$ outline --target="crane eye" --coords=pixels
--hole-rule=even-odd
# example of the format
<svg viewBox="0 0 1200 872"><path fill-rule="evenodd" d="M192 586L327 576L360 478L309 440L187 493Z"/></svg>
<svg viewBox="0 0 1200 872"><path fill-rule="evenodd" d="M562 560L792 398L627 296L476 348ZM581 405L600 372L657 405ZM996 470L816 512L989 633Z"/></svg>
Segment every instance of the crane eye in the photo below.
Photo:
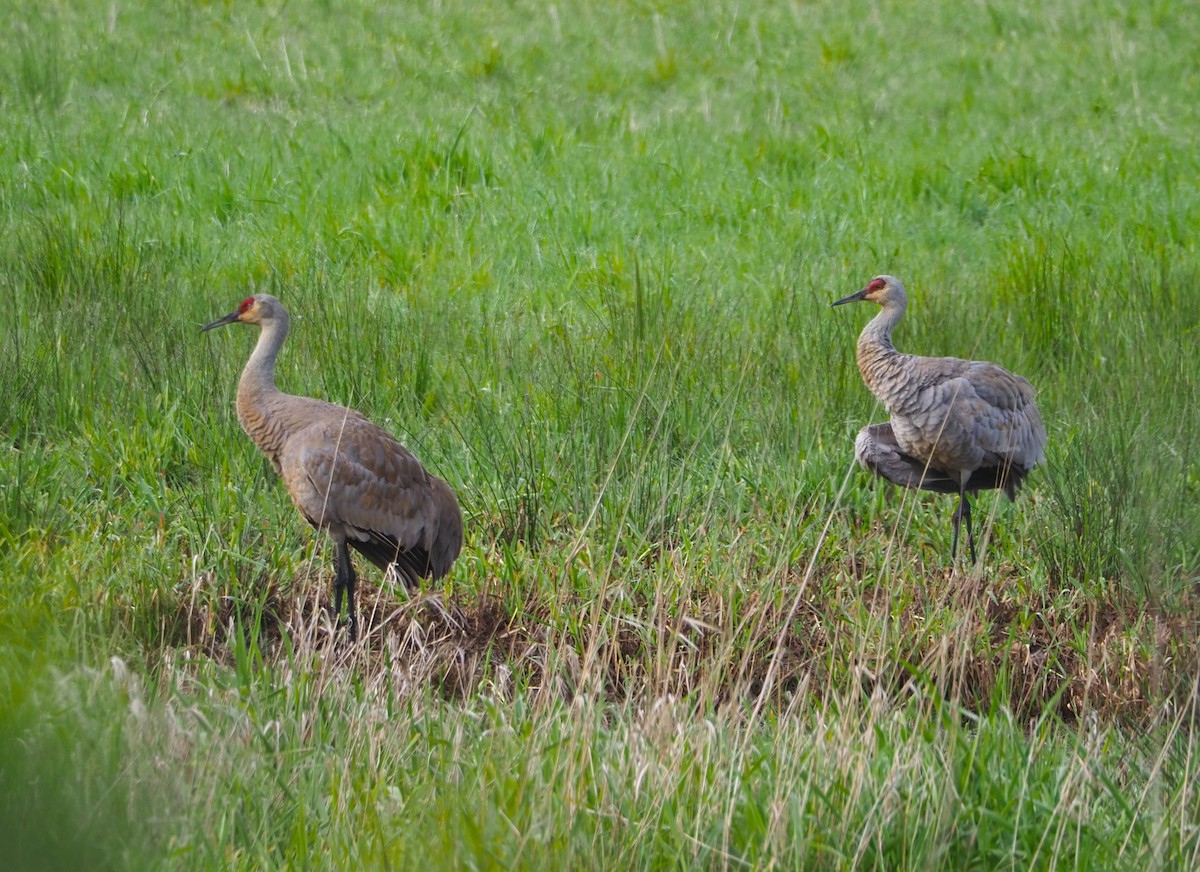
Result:
<svg viewBox="0 0 1200 872"><path fill-rule="evenodd" d="M253 297L247 297L241 304L239 308L239 313L244 313L253 307L255 301Z"/></svg>
<svg viewBox="0 0 1200 872"><path fill-rule="evenodd" d="M871 281L867 287L868 293L873 293L883 289L886 285L885 281L879 278L876 278Z"/></svg>

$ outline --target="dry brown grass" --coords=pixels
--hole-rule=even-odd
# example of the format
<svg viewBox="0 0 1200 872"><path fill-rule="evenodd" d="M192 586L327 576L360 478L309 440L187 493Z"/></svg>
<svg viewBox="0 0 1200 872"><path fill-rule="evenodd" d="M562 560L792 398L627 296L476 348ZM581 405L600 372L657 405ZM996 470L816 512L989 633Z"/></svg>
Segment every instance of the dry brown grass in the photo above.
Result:
<svg viewBox="0 0 1200 872"><path fill-rule="evenodd" d="M1143 726L1195 703L1200 652L1200 595L1175 610L1136 608L1117 599L1100 604L1079 592L1030 593L1015 568L1001 567L988 581L940 570L899 589L872 581L861 563L850 559L817 571L807 586L797 568L736 597L694 584L671 608L651 593L623 593L589 600L548 594L530 595L519 602L490 593L426 591L397 597L397 588L360 578L361 643L353 647L332 619L331 577L315 560L288 580L263 579L270 592L255 634L255 614L235 598L205 590L212 577L198 576L189 597L180 603L170 647L225 663L231 662L233 634L252 636L268 661L306 651L368 675L385 668L404 677L409 689L432 686L447 698L463 698L486 686L489 692L569 699L585 688L612 701L640 704L666 697L694 700L696 706L764 703L783 709L808 699L822 707L854 698L899 701L916 695L951 702L978 714L1000 705L1028 724L1051 711L1070 724L1085 718Z"/></svg>

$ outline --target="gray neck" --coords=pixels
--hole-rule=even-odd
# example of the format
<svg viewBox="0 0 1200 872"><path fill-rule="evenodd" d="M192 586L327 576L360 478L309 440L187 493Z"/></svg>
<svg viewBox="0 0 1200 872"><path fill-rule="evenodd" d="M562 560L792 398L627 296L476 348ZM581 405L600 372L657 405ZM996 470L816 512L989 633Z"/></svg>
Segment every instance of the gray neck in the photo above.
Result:
<svg viewBox="0 0 1200 872"><path fill-rule="evenodd" d="M878 353L894 353L895 349L892 340L892 332L903 317L906 309L906 300L891 300L883 305L880 311L862 330L858 341L859 353L869 350Z"/></svg>
<svg viewBox="0 0 1200 872"><path fill-rule="evenodd" d="M893 415L904 406L905 398L912 392L905 390L906 379L903 374L907 358L896 350L892 343L892 331L904 315L905 302L892 300L885 304L877 315L862 329L857 346L857 362L865 383L872 392Z"/></svg>
<svg viewBox="0 0 1200 872"><path fill-rule="evenodd" d="M289 398L277 389L274 378L274 367L277 356L288 333L288 319L285 312L262 322L259 339L239 381L237 396L237 409L239 421L247 434L270 459L277 471L281 472L280 453L289 435L287 416L280 413L286 411Z"/></svg>
<svg viewBox="0 0 1200 872"><path fill-rule="evenodd" d="M262 323L259 339L242 373L238 388L239 398L261 397L278 392L275 382L274 373L276 358L289 332L289 319L286 312L281 312Z"/></svg>

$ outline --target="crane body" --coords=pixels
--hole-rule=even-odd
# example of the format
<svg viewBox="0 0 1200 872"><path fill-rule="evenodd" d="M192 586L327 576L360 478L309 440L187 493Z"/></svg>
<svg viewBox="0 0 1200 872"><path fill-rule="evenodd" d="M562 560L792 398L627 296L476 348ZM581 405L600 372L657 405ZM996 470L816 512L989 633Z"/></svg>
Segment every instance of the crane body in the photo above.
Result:
<svg viewBox="0 0 1200 872"><path fill-rule="evenodd" d="M1035 401L1035 392L1027 380L991 363L946 357L932 358L901 353L895 349L890 336L908 307L904 286L893 276L879 275L860 291L833 302L833 306L862 301L878 303L882 311L863 328L857 344L857 362L865 383L887 410L891 421L863 428L856 439L856 458L866 469L900 486L960 495L959 505L953 516L952 561L956 553L961 522L965 520L972 562L976 559L970 515L970 495L985 489L1002 489L1011 500L1028 474L1043 459L1046 434Z"/></svg>
<svg viewBox="0 0 1200 872"><path fill-rule="evenodd" d="M340 616L342 599L346 596L350 639L358 638L354 598L356 575L349 551L351 547L383 570L392 565L406 585L416 586L423 577L444 577L460 551L464 527L455 493L445 481L429 473L400 442L355 410L317 399L282 393L275 384L273 366L290 328L287 311L276 297L263 294L246 298L236 311L203 327L201 332L235 322L259 325L261 334L239 380L236 408L240 424L281 476L294 504L310 525L329 534L337 549L334 589L335 614Z"/></svg>

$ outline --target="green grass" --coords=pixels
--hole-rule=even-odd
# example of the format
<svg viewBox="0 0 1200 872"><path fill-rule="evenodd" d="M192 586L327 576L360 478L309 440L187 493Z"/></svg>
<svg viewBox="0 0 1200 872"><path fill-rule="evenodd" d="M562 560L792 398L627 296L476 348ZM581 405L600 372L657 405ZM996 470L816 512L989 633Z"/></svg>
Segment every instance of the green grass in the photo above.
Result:
<svg viewBox="0 0 1200 872"><path fill-rule="evenodd" d="M1200 10L1190 3L799 4L665 3L380 6L297 0L284 4L12 4L0 18L0 749L0 851L18 868L476 867L1193 868L1200 860L1195 724L1200 627L1200 377L1198 77L1190 41ZM278 375L284 389L353 405L387 427L456 487L468 519L465 549L449 579L410 600L364 570L365 645L350 650L329 627L330 558L236 422L232 395L253 331L196 332L255 290L279 295L294 317ZM948 570L951 499L883 487L851 464L854 432L884 415L861 382L852 350L866 307L827 308L880 271L904 278L913 302L896 340L905 351L992 359L1033 381L1050 437L1046 461L1014 504L983 498L990 535L982 574Z"/></svg>

